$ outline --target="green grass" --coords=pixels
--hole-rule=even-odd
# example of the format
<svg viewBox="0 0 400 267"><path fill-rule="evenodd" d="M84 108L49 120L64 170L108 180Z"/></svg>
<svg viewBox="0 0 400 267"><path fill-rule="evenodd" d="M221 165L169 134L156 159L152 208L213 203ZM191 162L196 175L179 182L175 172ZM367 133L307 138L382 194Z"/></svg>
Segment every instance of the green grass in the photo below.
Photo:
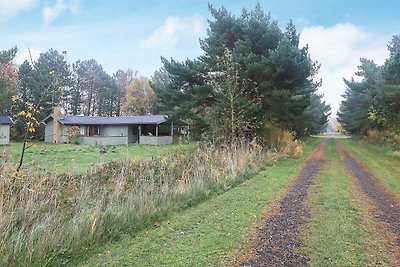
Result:
<svg viewBox="0 0 400 267"><path fill-rule="evenodd" d="M370 144L354 140L342 140L341 143L356 157L368 166L368 167L383 183L390 190L394 193L400 196L400 158L396 156L396 152L386 147Z"/></svg>
<svg viewBox="0 0 400 267"><path fill-rule="evenodd" d="M333 141L329 140L326 152L329 163L322 172L310 189L309 193L308 204L312 212L311 217L307 225L303 228L302 235L303 242L306 248L304 252L311 258L311 266L319 266L323 267L330 266L391 266L383 247L382 243L373 229L372 220L368 216L365 206L356 194L355 187L350 176L347 172Z"/></svg>
<svg viewBox="0 0 400 267"><path fill-rule="evenodd" d="M135 236L127 236L119 242L98 248L96 253L90 258L81 263L86 266L220 266L234 258L238 254L240 249L250 238L255 229L254 228L268 208L275 200L283 195L289 184L297 175L304 160L320 141L319 139L312 139L307 141L304 157L282 161L275 166L268 168L249 180L243 182L227 192L180 213L172 214L169 220L161 222L159 227L151 227L139 233ZM70 265L76 265L80 262L75 259Z"/></svg>
<svg viewBox="0 0 400 267"><path fill-rule="evenodd" d="M66 144L48 144L41 142L35 147L32 147L26 150L24 161L24 166L38 170L60 173L67 171L72 171L80 173L88 170L92 167L98 165L114 160L133 159L141 159L164 154L178 150L187 150L194 149L197 145L196 143L182 144L184 145L177 144L161 146L139 145L135 144L127 146L124 145L107 147L107 153L103 154L100 153L101 147L97 146ZM15 164L19 161L22 145L22 143L13 143L9 146L0 147L0 164L6 160Z"/></svg>

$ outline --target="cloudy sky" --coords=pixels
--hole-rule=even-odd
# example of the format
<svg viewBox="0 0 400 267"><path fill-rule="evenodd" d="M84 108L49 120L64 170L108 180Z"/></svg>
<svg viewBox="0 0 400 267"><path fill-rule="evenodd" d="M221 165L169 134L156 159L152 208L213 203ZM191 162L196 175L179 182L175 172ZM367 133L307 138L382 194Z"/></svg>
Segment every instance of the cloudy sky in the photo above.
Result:
<svg viewBox="0 0 400 267"><path fill-rule="evenodd" d="M130 68L142 75L149 76L161 66L160 56L182 60L199 56L202 52L199 46L198 38L204 38L208 26L207 21L210 17L208 9L208 2L217 7L224 6L234 14L239 15L243 7L251 10L256 4L256 0L237 1L232 0L100 0L0 0L0 51L16 46L20 49L15 60L18 65L28 57L28 47L33 57L37 58L40 53L52 48L60 51L67 51L67 58L70 64L78 59L96 59L110 75L117 70ZM400 0L259 0L260 4L266 12L270 12L283 28L290 18L294 21L301 35L301 45L308 44L312 58L322 64L319 76L324 81L320 92L332 106L334 112L338 109L341 95L346 87L341 79L353 77L361 57L372 59L379 64L383 64L388 55L386 47L393 34L400 34Z"/></svg>

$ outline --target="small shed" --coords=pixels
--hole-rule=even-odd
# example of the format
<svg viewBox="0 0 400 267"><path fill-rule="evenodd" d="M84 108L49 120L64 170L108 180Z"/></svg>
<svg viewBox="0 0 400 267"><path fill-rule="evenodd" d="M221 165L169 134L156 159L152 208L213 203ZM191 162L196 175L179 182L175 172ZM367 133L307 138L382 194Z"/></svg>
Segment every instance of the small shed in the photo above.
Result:
<svg viewBox="0 0 400 267"><path fill-rule="evenodd" d="M10 144L10 127L13 122L11 118L7 116L0 116L0 145L6 145Z"/></svg>

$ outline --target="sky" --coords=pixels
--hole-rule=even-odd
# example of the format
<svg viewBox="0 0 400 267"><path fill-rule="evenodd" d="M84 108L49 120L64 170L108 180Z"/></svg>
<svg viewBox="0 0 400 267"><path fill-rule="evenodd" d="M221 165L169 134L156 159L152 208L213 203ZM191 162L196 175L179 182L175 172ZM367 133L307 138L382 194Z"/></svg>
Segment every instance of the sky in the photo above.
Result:
<svg viewBox="0 0 400 267"><path fill-rule="evenodd" d="M162 66L160 57L178 60L193 59L201 55L199 40L206 36L208 21L211 17L208 7L208 2L217 8L223 6L234 15L240 15L243 8L253 9L258 1L254 0L239 1L229 0L99 0L0 0L0 50L6 50L17 45L18 52L14 63L20 64L29 57L29 49L34 60L42 53L52 48L60 52L66 51L67 63L94 58L111 75L119 69L131 69L141 75L149 77ZM322 86L317 93L324 95L324 100L332 106L333 115L339 108L341 97L345 90L344 78L349 79L355 75L360 58L369 58L381 66L388 56L387 45L393 35L400 34L400 0L260 0L261 8L272 15L283 29L291 18L294 22L300 35L301 46L308 45L312 59L319 62L322 66L316 79L322 79Z"/></svg>

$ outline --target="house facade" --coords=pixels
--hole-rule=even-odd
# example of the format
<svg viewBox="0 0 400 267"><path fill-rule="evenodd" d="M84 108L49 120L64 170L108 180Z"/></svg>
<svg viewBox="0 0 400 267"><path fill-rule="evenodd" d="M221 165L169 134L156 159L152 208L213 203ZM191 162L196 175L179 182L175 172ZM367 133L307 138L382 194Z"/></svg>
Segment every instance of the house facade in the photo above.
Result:
<svg viewBox="0 0 400 267"><path fill-rule="evenodd" d="M172 144L175 126L183 123L169 120L167 116L162 115L142 116L105 117L83 116L75 116L65 115L61 108L56 107L53 114L45 119L46 124L45 131L45 142L50 143L69 143L68 130L73 127L79 131L77 138L79 143L83 144L104 146L111 145L143 144L154 145L159 145Z"/></svg>
<svg viewBox="0 0 400 267"><path fill-rule="evenodd" d="M10 144L10 127L13 122L11 118L7 116L0 116L0 145L6 145Z"/></svg>

